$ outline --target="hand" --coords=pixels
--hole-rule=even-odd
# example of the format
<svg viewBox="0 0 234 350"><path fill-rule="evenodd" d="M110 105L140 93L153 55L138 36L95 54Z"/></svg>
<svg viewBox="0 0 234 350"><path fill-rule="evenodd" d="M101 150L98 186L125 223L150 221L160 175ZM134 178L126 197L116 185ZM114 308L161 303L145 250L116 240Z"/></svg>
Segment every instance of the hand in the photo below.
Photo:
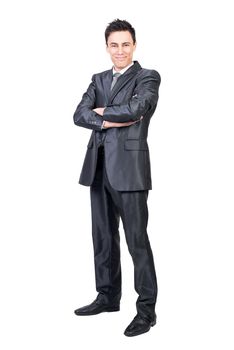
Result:
<svg viewBox="0 0 234 350"><path fill-rule="evenodd" d="M121 123L113 122L105 121L103 128L106 129L106 128L117 127L125 127L129 126L138 122L139 120L131 122L125 122ZM140 118L140 119L141 120L143 117Z"/></svg>
<svg viewBox="0 0 234 350"><path fill-rule="evenodd" d="M101 116L103 116L103 112L104 114L105 107L101 107L93 109L93 111L100 115Z"/></svg>

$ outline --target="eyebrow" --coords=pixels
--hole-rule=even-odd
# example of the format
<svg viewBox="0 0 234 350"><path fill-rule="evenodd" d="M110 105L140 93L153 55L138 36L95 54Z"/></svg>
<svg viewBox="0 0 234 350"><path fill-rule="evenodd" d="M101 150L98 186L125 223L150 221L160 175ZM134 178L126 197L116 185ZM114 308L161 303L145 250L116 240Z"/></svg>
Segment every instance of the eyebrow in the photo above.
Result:
<svg viewBox="0 0 234 350"><path fill-rule="evenodd" d="M125 42L121 43L122 45L125 44L131 44L131 42ZM109 45L113 44L117 45L119 44L115 42L111 42Z"/></svg>

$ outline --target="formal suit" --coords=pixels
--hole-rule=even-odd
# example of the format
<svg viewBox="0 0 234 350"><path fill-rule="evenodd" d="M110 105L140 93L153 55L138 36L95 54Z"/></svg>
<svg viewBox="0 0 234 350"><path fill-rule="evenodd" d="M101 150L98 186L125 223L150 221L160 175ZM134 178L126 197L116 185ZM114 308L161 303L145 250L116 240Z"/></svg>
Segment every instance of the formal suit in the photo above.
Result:
<svg viewBox="0 0 234 350"><path fill-rule="evenodd" d="M147 204L148 192L152 188L149 150L147 140L149 123L157 105L158 97L158 91L161 79L159 73L154 70L143 69L138 62L134 60L134 64L118 78L117 82L111 91L111 85L113 74L112 69L93 75L92 81L77 108L74 114L74 124L93 130L88 145L79 181L81 185L90 186L92 217L92 232L94 251L96 286L98 297L102 302L112 304L119 303L121 296L121 274L119 236L119 220L122 220L128 248L134 262L134 276L135 288L139 296L137 300L137 312L152 321L155 313L154 309L157 296L157 283L152 252L147 234L148 212ZM126 127L102 129L103 120L114 122L122 122L137 121L136 123ZM105 107L103 117L97 114L93 109L99 107Z"/></svg>

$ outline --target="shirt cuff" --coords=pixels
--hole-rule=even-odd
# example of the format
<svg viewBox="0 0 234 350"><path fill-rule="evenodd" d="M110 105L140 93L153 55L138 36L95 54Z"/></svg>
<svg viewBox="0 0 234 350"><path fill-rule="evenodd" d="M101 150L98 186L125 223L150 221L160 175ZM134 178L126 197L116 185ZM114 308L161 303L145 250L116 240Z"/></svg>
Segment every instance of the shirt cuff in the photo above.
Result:
<svg viewBox="0 0 234 350"><path fill-rule="evenodd" d="M104 120L101 126L101 129L104 129L105 120Z"/></svg>

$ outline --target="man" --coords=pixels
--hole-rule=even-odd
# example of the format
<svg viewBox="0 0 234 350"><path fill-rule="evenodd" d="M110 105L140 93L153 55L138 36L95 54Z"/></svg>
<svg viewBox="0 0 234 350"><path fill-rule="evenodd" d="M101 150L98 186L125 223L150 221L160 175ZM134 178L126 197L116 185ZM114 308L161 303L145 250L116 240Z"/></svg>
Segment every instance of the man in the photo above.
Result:
<svg viewBox="0 0 234 350"><path fill-rule="evenodd" d="M87 146L87 150L79 181L81 185L90 186L92 221L92 233L94 252L96 288L98 294L96 299L90 304L75 310L75 315L94 315L103 312L119 311L119 307L121 296L121 278L119 228L119 220L122 220L127 243L134 265L134 281L135 289L139 296L136 303L137 315L123 333L127 336L134 336L147 332L156 322L155 306L157 295L157 284L153 257L147 233L148 210L147 205L148 190L152 189L151 183L150 162L147 138L149 123L157 104L160 81L160 74L154 70L143 69L137 61L133 61L133 56L136 46L135 30L127 21L117 19L108 25L105 32L106 48L113 63L113 68L98 74L93 75L92 81L77 108L74 114L74 124L93 130Z"/></svg>

